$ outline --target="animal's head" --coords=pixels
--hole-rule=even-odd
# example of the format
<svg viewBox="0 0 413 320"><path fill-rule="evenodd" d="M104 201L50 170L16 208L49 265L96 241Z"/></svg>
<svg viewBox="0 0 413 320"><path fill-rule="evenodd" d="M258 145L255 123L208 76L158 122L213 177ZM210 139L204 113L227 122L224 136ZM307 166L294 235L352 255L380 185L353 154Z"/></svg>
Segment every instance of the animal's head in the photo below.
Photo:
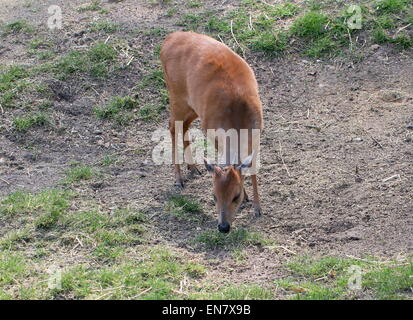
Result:
<svg viewBox="0 0 413 320"><path fill-rule="evenodd" d="M222 168L218 165L212 164L206 159L204 159L205 165L207 169L213 176L213 195L218 216L218 231L225 233L229 233L231 225L235 218L236 214L246 195L243 182L242 169L250 166L253 159L253 154L252 154L246 158L242 164L236 166L230 165Z"/></svg>

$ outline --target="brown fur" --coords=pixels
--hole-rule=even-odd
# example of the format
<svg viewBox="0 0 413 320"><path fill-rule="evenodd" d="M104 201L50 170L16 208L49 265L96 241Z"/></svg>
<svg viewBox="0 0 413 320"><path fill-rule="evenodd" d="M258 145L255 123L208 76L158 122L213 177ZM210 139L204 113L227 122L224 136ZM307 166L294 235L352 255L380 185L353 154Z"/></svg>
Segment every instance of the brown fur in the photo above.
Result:
<svg viewBox="0 0 413 320"><path fill-rule="evenodd" d="M169 35L164 42L161 49L161 58L164 74L170 97L170 128L173 145L173 155L175 155L175 121L183 121L183 129L185 134L193 120L199 117L204 130L221 128L225 130L236 129L239 134L239 129L262 129L262 107L258 92L258 87L254 73L245 61L224 44L209 37L192 32L176 32ZM224 171L218 168L212 172L214 177L214 190L217 200L217 208L221 222L231 223L235 217L235 213L244 197L243 179L240 171L231 166ZM254 189L254 203L256 215L260 214L259 198L258 194L256 176L251 175ZM179 164L175 164L176 183L183 186L183 181ZM234 193L242 193L241 201L232 204ZM189 149L189 142L184 140L184 147ZM192 172L198 169L193 165L189 165ZM250 138L249 145L249 152L253 151Z"/></svg>

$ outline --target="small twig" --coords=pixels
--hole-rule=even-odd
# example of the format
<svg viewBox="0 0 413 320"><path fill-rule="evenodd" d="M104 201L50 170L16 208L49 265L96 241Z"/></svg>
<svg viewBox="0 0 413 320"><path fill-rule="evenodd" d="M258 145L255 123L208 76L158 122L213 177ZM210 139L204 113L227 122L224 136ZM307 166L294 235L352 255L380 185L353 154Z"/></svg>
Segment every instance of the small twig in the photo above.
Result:
<svg viewBox="0 0 413 320"><path fill-rule="evenodd" d="M379 143L381 142L379 142L372 136L370 136L373 141L382 149L383 149L383 146Z"/></svg>
<svg viewBox="0 0 413 320"><path fill-rule="evenodd" d="M231 33L234 40L241 50L244 58L245 58L245 53L243 49L237 40L234 34L233 29L233 21L232 19L230 23Z"/></svg>
<svg viewBox="0 0 413 320"><path fill-rule="evenodd" d="M134 60L134 56L133 55L126 65L129 66L132 61Z"/></svg>
<svg viewBox="0 0 413 320"><path fill-rule="evenodd" d="M411 25L413 24L411 23L407 24L406 26L402 27L399 29L398 30L395 34L397 34L401 31L405 29Z"/></svg>
<svg viewBox="0 0 413 320"><path fill-rule="evenodd" d="M275 76L275 75L273 70L270 66L270 70L273 76L274 78Z"/></svg>
<svg viewBox="0 0 413 320"><path fill-rule="evenodd" d="M327 276L323 276L323 277L318 278L313 281L318 281L322 280L327 279Z"/></svg>
<svg viewBox="0 0 413 320"><path fill-rule="evenodd" d="M282 148L281 143L279 140L280 152L280 158L283 164L285 169L286 169L288 176L291 177L289 170L287 166L284 161L282 154Z"/></svg>
<svg viewBox="0 0 413 320"><path fill-rule="evenodd" d="M352 38L350 33L349 28L347 28L348 38L349 36L350 47L350 51L353 51L353 47Z"/></svg>
<svg viewBox="0 0 413 320"><path fill-rule="evenodd" d="M254 28L252 22L252 16L250 13L249 18L249 26L250 30L254 30Z"/></svg>
<svg viewBox="0 0 413 320"><path fill-rule="evenodd" d="M153 288L151 287L148 288L142 291L138 294L132 297L131 299L134 299L148 292Z"/></svg>
<svg viewBox="0 0 413 320"><path fill-rule="evenodd" d="M6 180L2 178L0 178L0 180L1 180L8 184L8 185L12 184Z"/></svg>
<svg viewBox="0 0 413 320"><path fill-rule="evenodd" d="M75 238L78 242L78 243L82 248L83 246L83 244L77 236Z"/></svg>
<svg viewBox="0 0 413 320"><path fill-rule="evenodd" d="M400 174L398 174L382 179L382 182L386 182L390 180L396 179L396 178L400 179Z"/></svg>
<svg viewBox="0 0 413 320"><path fill-rule="evenodd" d="M271 6L275 6L272 4L270 4L263 0L260 1L266 5Z"/></svg>
<svg viewBox="0 0 413 320"><path fill-rule="evenodd" d="M297 255L297 253L289 249L284 246L270 246L267 248L280 248L294 255Z"/></svg>
<svg viewBox="0 0 413 320"><path fill-rule="evenodd" d="M111 37L112 36L108 36L104 43L107 44L107 43Z"/></svg>

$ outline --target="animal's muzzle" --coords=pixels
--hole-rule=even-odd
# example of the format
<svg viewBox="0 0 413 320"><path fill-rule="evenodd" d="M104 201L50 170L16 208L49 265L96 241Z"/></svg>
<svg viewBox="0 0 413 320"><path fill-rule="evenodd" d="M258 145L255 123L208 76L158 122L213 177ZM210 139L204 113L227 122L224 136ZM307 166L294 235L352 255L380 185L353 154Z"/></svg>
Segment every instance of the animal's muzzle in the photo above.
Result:
<svg viewBox="0 0 413 320"><path fill-rule="evenodd" d="M228 233L230 230L230 225L227 223L222 223L218 225L218 230L223 233Z"/></svg>

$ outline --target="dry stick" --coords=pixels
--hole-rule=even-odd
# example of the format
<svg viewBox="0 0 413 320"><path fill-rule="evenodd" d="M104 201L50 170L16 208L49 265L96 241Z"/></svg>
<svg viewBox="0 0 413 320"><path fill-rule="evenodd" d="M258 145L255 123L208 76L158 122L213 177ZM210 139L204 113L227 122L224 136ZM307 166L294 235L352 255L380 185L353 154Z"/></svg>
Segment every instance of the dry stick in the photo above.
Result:
<svg viewBox="0 0 413 320"><path fill-rule="evenodd" d="M270 4L263 0L261 0L261 2L269 6L274 6L274 4Z"/></svg>
<svg viewBox="0 0 413 320"><path fill-rule="evenodd" d="M8 184L8 185L12 184L6 180L2 178L0 178L0 180L1 180Z"/></svg>
<svg viewBox="0 0 413 320"><path fill-rule="evenodd" d="M353 51L353 45L351 35L349 31L349 28L347 28L347 31L350 43L350 51Z"/></svg>
<svg viewBox="0 0 413 320"><path fill-rule="evenodd" d="M237 40L234 34L233 29L233 21L232 19L230 24L231 32L232 36L236 43L238 45L242 52L244 59L245 57L245 53L243 49Z"/></svg>
<svg viewBox="0 0 413 320"><path fill-rule="evenodd" d="M249 18L249 26L250 30L254 30L254 28L252 22L252 16L250 13Z"/></svg>
<svg viewBox="0 0 413 320"><path fill-rule="evenodd" d="M129 66L132 61L133 61L135 57L133 55L126 65Z"/></svg>
<svg viewBox="0 0 413 320"><path fill-rule="evenodd" d="M398 30L396 33L397 34L401 31L410 26L411 25L413 24L411 23L407 24L406 26L402 27L399 29Z"/></svg>
<svg viewBox="0 0 413 320"><path fill-rule="evenodd" d="M374 137L370 135L371 139L382 149L383 149L383 147Z"/></svg>
<svg viewBox="0 0 413 320"><path fill-rule="evenodd" d="M280 152L280 157L283 164L286 170L289 177L291 177L290 173L287 166L284 161L282 154L282 148L281 143L279 140Z"/></svg>
<svg viewBox="0 0 413 320"><path fill-rule="evenodd" d="M271 246L267 248L280 248L294 255L297 255L297 253L289 249L284 246Z"/></svg>
<svg viewBox="0 0 413 320"><path fill-rule="evenodd" d="M153 288L151 287L148 288L144 290L138 294L132 297L131 299L134 299L148 292Z"/></svg>

